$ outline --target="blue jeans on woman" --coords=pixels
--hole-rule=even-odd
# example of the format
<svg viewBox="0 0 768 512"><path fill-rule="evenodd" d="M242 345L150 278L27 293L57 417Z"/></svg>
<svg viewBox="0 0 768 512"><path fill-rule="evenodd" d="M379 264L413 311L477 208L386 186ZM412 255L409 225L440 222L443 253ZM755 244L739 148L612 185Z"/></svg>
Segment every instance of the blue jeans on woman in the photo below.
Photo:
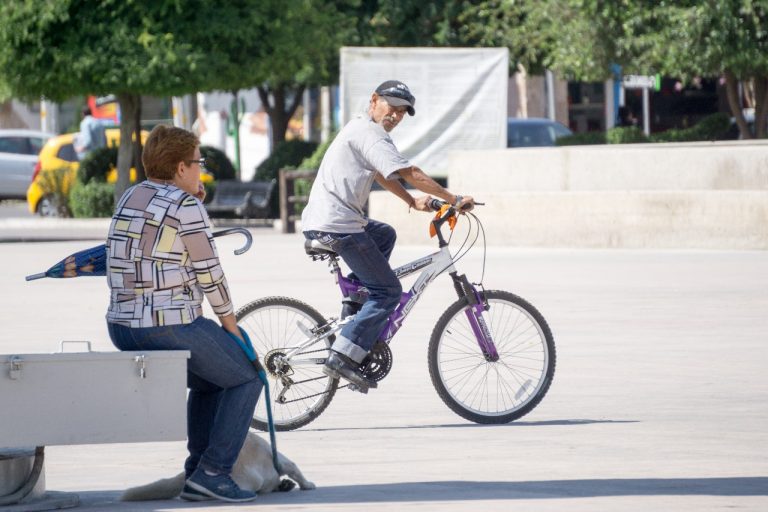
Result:
<svg viewBox="0 0 768 512"><path fill-rule="evenodd" d="M369 297L352 321L344 326L333 345L333 350L342 354L359 363L363 360L376 342L387 322L389 316L396 308L401 298L402 286L392 270L388 261L394 247L396 238L396 231L387 224L373 220L369 220L362 233L345 234L316 231L305 231L305 238L318 240L336 251L353 272L349 275L360 281L369 290Z"/></svg>
<svg viewBox="0 0 768 512"><path fill-rule="evenodd" d="M238 344L216 322L199 316L193 323L158 327L134 328L108 322L108 330L113 343L120 351L187 350L191 352L187 372L187 384L189 388L187 417L188 445L189 456L184 464L187 479L197 467L216 473L230 474L247 434L255 407L263 385L254 367Z"/></svg>

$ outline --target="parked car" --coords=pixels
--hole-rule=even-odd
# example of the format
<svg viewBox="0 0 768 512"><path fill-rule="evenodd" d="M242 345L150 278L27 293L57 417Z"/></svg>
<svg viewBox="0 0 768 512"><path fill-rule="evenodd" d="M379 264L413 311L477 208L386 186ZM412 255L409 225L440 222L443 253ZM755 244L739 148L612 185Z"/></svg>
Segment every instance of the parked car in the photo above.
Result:
<svg viewBox="0 0 768 512"><path fill-rule="evenodd" d="M7 130L0 130L0 199L24 199L27 188L32 178L39 154L45 142L53 136L52 134L31 130Z"/></svg>
<svg viewBox="0 0 768 512"><path fill-rule="evenodd" d="M529 147L554 146L557 138L572 135L572 131L560 123L549 119L539 118L508 118L507 127L507 147L511 148L516 147Z"/></svg>
<svg viewBox="0 0 768 512"><path fill-rule="evenodd" d="M60 169L64 171L59 178L60 182L55 185L64 196L68 196L71 187L75 180L79 165L79 161L73 145L76 132L50 137L40 152L32 180L28 185L26 196L29 212L43 216L58 216L60 212L55 195L50 191L51 184L55 182L55 172ZM120 132L118 128L104 130L108 146L119 146ZM117 169L113 167L108 173L106 178L108 183L115 183L117 179ZM213 176L203 171L201 175L201 182L206 183L213 181ZM135 169L131 168L131 183L136 180ZM142 130L142 141L146 140L148 132Z"/></svg>

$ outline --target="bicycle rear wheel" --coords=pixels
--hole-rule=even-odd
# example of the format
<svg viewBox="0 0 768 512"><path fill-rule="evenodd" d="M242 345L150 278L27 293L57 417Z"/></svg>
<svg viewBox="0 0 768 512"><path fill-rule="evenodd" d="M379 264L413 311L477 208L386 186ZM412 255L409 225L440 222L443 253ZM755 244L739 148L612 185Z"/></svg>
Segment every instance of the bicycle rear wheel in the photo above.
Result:
<svg viewBox="0 0 768 512"><path fill-rule="evenodd" d="M555 345L549 328L543 317L532 305L512 293L497 290L483 292L490 306L483 316L499 356L498 361L488 361L483 355L467 318L466 311L469 306L466 298L460 299L447 309L436 324L430 340L428 357L430 376L436 391L447 406L459 415L473 422L488 424L504 424L519 418L531 411L547 393L553 377L556 363Z"/></svg>
<svg viewBox="0 0 768 512"><path fill-rule="evenodd" d="M318 417L330 403L338 387L338 379L330 379L322 372L323 364L329 354L330 344L327 338L307 347L288 361L281 358L290 350L311 338L310 330L326 323L324 317L308 304L286 297L268 297L251 302L237 311L236 316L239 326L248 333L260 361L266 370L269 379L275 429L279 431L294 430L306 425ZM268 431L266 400L259 400L252 421L253 428Z"/></svg>

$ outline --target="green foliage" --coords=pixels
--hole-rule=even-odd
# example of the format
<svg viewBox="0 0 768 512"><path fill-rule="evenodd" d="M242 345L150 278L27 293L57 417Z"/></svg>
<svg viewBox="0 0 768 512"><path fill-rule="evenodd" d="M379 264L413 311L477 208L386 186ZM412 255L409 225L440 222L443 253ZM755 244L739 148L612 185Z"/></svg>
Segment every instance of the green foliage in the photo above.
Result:
<svg viewBox="0 0 768 512"><path fill-rule="evenodd" d="M320 144L312 154L301 162L298 167L300 169L311 169L318 170L323 158L328 148L334 140L336 133L335 133L325 142Z"/></svg>
<svg viewBox="0 0 768 512"><path fill-rule="evenodd" d="M201 154L206 160L206 169L212 174L216 180L229 180L236 179L236 171L231 161L223 151L211 146L201 146L200 149Z"/></svg>
<svg viewBox="0 0 768 512"><path fill-rule="evenodd" d="M294 180L294 194L297 196L303 196L308 197L310 193L312 185L314 180L302 178ZM295 214L300 215L303 211L306 205L306 201L296 201L294 204L294 208Z"/></svg>
<svg viewBox="0 0 768 512"><path fill-rule="evenodd" d="M77 176L78 181L83 184L87 184L92 181L105 182L110 169L117 166L117 155L118 151L117 147L106 147L102 148L98 148L90 152L81 162L78 169Z"/></svg>
<svg viewBox="0 0 768 512"><path fill-rule="evenodd" d="M267 181L278 178L279 169L294 168L317 149L317 143L298 140L291 140L278 143L269 157L258 166L254 176L253 181ZM271 210L270 215L274 218L279 217L279 180L278 185L273 190L271 201Z"/></svg>
<svg viewBox="0 0 768 512"><path fill-rule="evenodd" d="M588 132L586 133L577 133L572 135L560 137L554 143L558 146L587 145L606 144L606 134L603 132Z"/></svg>
<svg viewBox="0 0 768 512"><path fill-rule="evenodd" d="M181 94L201 89L205 82L205 74L193 72L203 65L209 52L206 48L197 48L187 33L201 32L200 25L191 26L189 16L183 12L197 9L183 9L177 0L118 2L107 0L84 2L80 0L29 0L22 2L0 2L0 72L17 98L36 99L43 95L58 102L73 96L90 94L127 93L162 95Z"/></svg>
<svg viewBox="0 0 768 512"><path fill-rule="evenodd" d="M673 129L654 134L649 137L645 136L641 129L634 127L619 127L610 129L606 133L596 132L581 133L559 138L555 144L559 146L601 144L619 144L653 142L679 142L717 140L722 138L730 127L730 120L728 116L722 113L717 113L706 117L694 126L686 129Z"/></svg>
<svg viewBox="0 0 768 512"><path fill-rule="evenodd" d="M270 156L257 167L253 180L256 181L267 181L278 178L278 170L286 168L294 168L317 149L318 143L299 140L291 140L282 142L276 146Z"/></svg>
<svg viewBox="0 0 768 512"><path fill-rule="evenodd" d="M684 129L672 129L651 135L650 142L679 142L716 140L721 139L728 130L730 126L730 120L728 116L722 113L717 113L706 117L692 127Z"/></svg>
<svg viewBox="0 0 768 512"><path fill-rule="evenodd" d="M630 127L617 127L607 130L605 139L607 144L620 144L641 143L648 142L648 139L640 128L632 126Z"/></svg>
<svg viewBox="0 0 768 512"><path fill-rule="evenodd" d="M110 217L114 214L114 194L115 186L112 184L93 180L86 184L83 184L79 182L74 186L70 194L69 201L70 208L74 217L79 218Z"/></svg>

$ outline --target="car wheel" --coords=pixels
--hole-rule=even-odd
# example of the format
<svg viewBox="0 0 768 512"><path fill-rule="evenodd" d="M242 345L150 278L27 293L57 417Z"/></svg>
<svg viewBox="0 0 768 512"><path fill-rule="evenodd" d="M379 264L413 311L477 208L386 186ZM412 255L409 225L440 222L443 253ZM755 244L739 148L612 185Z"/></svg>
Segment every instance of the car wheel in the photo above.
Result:
<svg viewBox="0 0 768 512"><path fill-rule="evenodd" d="M45 217L64 217L63 212L58 200L52 195L47 195L42 198L39 203L37 211L40 216Z"/></svg>

